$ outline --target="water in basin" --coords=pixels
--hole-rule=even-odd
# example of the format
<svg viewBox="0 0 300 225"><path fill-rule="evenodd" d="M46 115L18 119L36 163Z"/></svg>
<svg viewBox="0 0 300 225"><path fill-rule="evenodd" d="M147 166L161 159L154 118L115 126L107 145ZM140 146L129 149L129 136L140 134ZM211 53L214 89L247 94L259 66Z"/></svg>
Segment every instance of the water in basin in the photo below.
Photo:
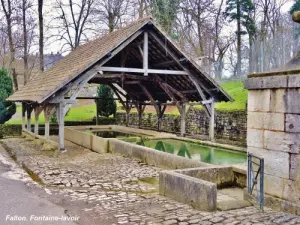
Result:
<svg viewBox="0 0 300 225"><path fill-rule="evenodd" d="M242 153L225 149L220 148L211 146L203 145L196 143L185 141L173 139L153 139L151 140L146 140L137 142L137 144L152 148L161 151L192 159L201 161L207 163L219 165L229 165L234 164L245 163L247 158L246 153Z"/></svg>

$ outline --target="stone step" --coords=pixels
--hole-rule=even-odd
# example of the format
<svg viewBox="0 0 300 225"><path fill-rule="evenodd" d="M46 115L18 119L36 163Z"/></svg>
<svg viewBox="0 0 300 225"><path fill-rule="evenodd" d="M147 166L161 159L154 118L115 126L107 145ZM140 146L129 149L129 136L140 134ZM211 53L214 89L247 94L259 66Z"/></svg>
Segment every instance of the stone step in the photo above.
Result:
<svg viewBox="0 0 300 225"><path fill-rule="evenodd" d="M232 210L237 209L245 208L253 205L249 202L244 200L240 200L234 199L236 200L219 201L217 203L217 210L224 211Z"/></svg>

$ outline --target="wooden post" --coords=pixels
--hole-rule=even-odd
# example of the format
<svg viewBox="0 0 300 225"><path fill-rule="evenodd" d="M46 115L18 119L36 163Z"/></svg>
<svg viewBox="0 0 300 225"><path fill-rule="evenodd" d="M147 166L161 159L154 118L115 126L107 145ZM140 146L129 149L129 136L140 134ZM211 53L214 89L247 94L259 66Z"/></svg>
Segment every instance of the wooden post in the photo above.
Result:
<svg viewBox="0 0 300 225"><path fill-rule="evenodd" d="M124 106L125 106L126 116L126 127L130 126L129 125L129 115L132 108L132 104L128 103L128 99L127 101Z"/></svg>
<svg viewBox="0 0 300 225"><path fill-rule="evenodd" d="M215 140L214 136L214 132L215 116L215 111L214 104L214 100L212 100L211 107L210 125L209 128L209 137L210 141L214 142Z"/></svg>
<svg viewBox="0 0 300 225"><path fill-rule="evenodd" d="M26 124L25 126L26 120L25 114L26 112L26 105L23 101L22 104L22 130L25 130L26 128Z"/></svg>
<svg viewBox="0 0 300 225"><path fill-rule="evenodd" d="M140 104L137 104L138 115L139 123L139 128L141 128L142 124L142 117L146 106L139 103Z"/></svg>
<svg viewBox="0 0 300 225"><path fill-rule="evenodd" d="M99 125L99 118L98 105L99 101L98 100L100 99L96 99L96 125Z"/></svg>
<svg viewBox="0 0 300 225"><path fill-rule="evenodd" d="M65 151L64 142L64 104L65 103L61 102L59 103L58 104L57 111L59 127L59 148L61 152L64 152Z"/></svg>
<svg viewBox="0 0 300 225"><path fill-rule="evenodd" d="M126 127L130 126L129 125L129 113L126 109Z"/></svg>
<svg viewBox="0 0 300 225"><path fill-rule="evenodd" d="M39 118L39 114L35 112L35 120L34 129L34 133L38 135L39 123L38 122Z"/></svg>
<svg viewBox="0 0 300 225"><path fill-rule="evenodd" d="M143 63L144 75L147 76L148 76L148 32L145 31L144 34L144 38L143 53Z"/></svg>
<svg viewBox="0 0 300 225"><path fill-rule="evenodd" d="M161 128L161 121L163 116L166 109L166 105L161 106L163 105L158 105L159 111L159 113L157 113L158 119L158 129L160 132Z"/></svg>
<svg viewBox="0 0 300 225"><path fill-rule="evenodd" d="M32 106L28 105L27 106L27 130L31 132L31 118Z"/></svg>
<svg viewBox="0 0 300 225"><path fill-rule="evenodd" d="M49 122L50 118L53 113L55 109L56 108L52 105L46 105L44 109L45 125L45 137L48 138L49 138L50 132L50 126Z"/></svg>
<svg viewBox="0 0 300 225"><path fill-rule="evenodd" d="M40 105L36 106L34 108L35 121L34 128L34 133L38 135L39 128L39 124L38 119L39 121L39 116L41 112L43 109L44 108Z"/></svg>
<svg viewBox="0 0 300 225"><path fill-rule="evenodd" d="M44 136L47 138L49 138L50 133L50 129L49 118L48 116L47 118L45 114L45 125Z"/></svg>
<svg viewBox="0 0 300 225"><path fill-rule="evenodd" d="M181 106L181 111L180 109L181 114L180 121L180 132L181 136L184 136L186 132L186 105L184 102Z"/></svg>

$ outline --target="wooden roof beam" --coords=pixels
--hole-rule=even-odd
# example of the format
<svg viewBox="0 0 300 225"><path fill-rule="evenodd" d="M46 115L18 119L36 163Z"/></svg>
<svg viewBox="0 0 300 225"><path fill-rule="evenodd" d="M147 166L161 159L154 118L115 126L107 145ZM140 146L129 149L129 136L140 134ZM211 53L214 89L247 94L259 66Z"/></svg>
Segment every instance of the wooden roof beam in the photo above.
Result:
<svg viewBox="0 0 300 225"><path fill-rule="evenodd" d="M149 99L151 103L155 108L158 116L160 112L160 110L158 104L156 103L154 99L150 93L146 88L144 85L140 84L139 84L144 93Z"/></svg>
<svg viewBox="0 0 300 225"><path fill-rule="evenodd" d="M150 34L166 51L177 63L186 73L187 71L188 76L195 86L199 94L203 101L207 100L205 95L203 92L202 88L206 90L205 91L211 95L211 94L197 79L187 68L185 68L180 61L180 59L171 51L166 47L166 43L165 45L154 32L150 32ZM204 105L205 110L208 116L210 117L211 115L211 109L208 105Z"/></svg>
<svg viewBox="0 0 300 225"><path fill-rule="evenodd" d="M175 75L188 75L188 72L179 70L172 70L154 69L143 69L135 68L117 67L100 67L99 70L105 72L113 72L130 73L141 73L145 74L146 72L144 71L147 71L148 74L158 74Z"/></svg>

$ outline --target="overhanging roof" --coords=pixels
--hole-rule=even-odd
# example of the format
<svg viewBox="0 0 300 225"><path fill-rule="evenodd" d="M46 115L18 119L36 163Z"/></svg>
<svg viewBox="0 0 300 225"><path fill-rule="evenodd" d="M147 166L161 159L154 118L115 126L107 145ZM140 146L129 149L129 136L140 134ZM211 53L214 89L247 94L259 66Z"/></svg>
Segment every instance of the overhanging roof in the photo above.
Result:
<svg viewBox="0 0 300 225"><path fill-rule="evenodd" d="M65 57L48 70L34 77L28 84L8 98L9 101L26 101L35 102L40 104L45 102L77 78L81 76L85 76L87 71L95 65L100 64L106 59L110 57L111 53L135 35L137 35L134 40L126 45L122 51L117 54L103 65L107 67L122 67L120 64L122 54L127 53L126 67L137 68L141 68L142 63L138 46L143 40L143 36L141 32L145 30L150 31L154 36L149 35L149 69L153 69L154 73L147 75L151 78L162 81L185 96L187 101L201 101L205 100L198 92L190 76L183 74L174 75L168 74L155 73L154 69L169 70L177 71L186 68L193 77L195 82L201 87L206 98L208 99L213 97L216 102L232 100L228 94L211 78L202 72L197 64L179 49L153 22L151 18L144 18L116 31L82 45ZM148 101L149 99L137 83L131 82L124 82L127 73L127 81L134 81L133 76L137 76L144 77L144 76L134 71L116 73L109 71L104 74L108 78L111 74L111 79L106 79L98 76L91 79L90 82L99 83L117 83L130 95L134 95L140 101ZM156 82L151 82L150 79L141 81L146 88L156 101L163 102L170 100L169 96L165 92ZM170 54L169 50L178 59L177 63ZM120 80L120 75L125 75ZM138 36L136 32L140 32Z"/></svg>

